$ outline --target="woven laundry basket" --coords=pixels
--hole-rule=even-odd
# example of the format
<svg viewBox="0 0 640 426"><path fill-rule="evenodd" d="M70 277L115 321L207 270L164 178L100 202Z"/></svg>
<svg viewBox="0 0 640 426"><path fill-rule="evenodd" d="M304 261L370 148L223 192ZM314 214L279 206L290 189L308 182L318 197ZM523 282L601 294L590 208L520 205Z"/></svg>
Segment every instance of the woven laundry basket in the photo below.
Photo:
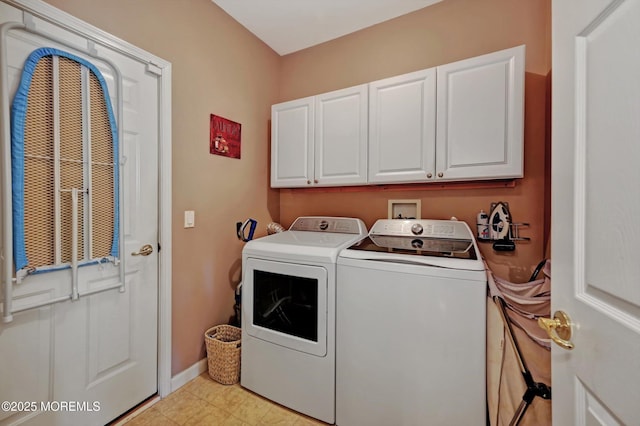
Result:
<svg viewBox="0 0 640 426"><path fill-rule="evenodd" d="M229 325L219 325L208 329L205 333L205 340L207 352L208 370L210 377L214 380L222 384L229 385L237 383L240 378L241 335L241 329L237 327Z"/></svg>

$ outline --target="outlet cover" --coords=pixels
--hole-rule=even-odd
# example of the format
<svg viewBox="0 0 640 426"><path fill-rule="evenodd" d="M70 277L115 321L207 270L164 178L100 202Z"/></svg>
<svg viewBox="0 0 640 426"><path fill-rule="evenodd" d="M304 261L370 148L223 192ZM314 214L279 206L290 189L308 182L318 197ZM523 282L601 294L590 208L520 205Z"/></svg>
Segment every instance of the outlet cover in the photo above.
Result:
<svg viewBox="0 0 640 426"><path fill-rule="evenodd" d="M388 200L388 219L421 219L421 199L412 199L410 200Z"/></svg>

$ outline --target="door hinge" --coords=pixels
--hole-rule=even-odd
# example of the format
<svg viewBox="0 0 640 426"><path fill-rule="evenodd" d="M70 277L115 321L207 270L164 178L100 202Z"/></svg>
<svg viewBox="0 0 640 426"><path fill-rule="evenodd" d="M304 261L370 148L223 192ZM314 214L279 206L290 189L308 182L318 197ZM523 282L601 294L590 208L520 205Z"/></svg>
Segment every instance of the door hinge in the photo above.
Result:
<svg viewBox="0 0 640 426"><path fill-rule="evenodd" d="M154 74L160 76L162 75L162 68L150 62L146 64L146 71Z"/></svg>

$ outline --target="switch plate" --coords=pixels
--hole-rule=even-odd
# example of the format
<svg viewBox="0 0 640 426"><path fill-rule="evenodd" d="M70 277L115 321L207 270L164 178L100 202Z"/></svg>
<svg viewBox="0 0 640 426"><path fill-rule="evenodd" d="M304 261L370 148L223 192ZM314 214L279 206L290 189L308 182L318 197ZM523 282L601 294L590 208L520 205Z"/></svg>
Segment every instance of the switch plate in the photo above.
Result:
<svg viewBox="0 0 640 426"><path fill-rule="evenodd" d="M191 211L185 211L184 214L184 228L191 228L195 227L195 212L190 210Z"/></svg>

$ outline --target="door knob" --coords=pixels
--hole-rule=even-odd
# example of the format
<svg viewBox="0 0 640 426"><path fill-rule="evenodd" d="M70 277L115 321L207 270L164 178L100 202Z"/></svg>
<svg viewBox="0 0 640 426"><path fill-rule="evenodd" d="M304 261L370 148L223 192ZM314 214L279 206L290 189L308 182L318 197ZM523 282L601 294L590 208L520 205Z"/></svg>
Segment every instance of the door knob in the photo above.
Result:
<svg viewBox="0 0 640 426"><path fill-rule="evenodd" d="M149 244L147 244L140 248L138 252L132 252L131 255L135 256L139 256L139 255L143 256L147 256L151 254L153 251L153 247Z"/></svg>
<svg viewBox="0 0 640 426"><path fill-rule="evenodd" d="M538 317L538 325L547 332L550 339L564 349L571 350L574 348L574 344L570 341L572 336L572 327L570 317L563 311L556 311L553 318L548 318Z"/></svg>

